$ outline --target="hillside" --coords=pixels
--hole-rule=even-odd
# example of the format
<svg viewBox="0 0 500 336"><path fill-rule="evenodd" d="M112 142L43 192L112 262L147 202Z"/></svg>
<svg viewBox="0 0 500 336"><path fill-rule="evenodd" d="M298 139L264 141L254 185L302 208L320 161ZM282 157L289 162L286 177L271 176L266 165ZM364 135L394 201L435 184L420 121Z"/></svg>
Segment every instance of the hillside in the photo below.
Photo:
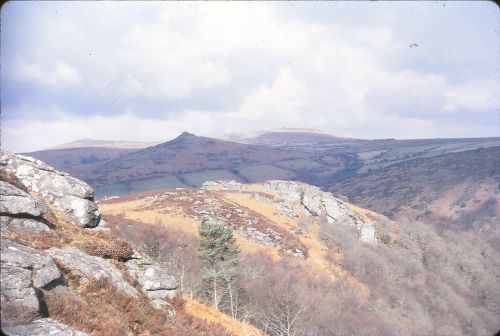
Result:
<svg viewBox="0 0 500 336"><path fill-rule="evenodd" d="M0 274L1 296L1 334L9 336L50 335L180 335L228 336L233 335L257 336L262 333L244 322L232 320L223 314L183 296L179 288L178 280L167 270L138 248L113 235L102 218L97 205L93 200L93 191L88 185L35 159L0 151L0 182L1 270Z"/></svg>
<svg viewBox="0 0 500 336"><path fill-rule="evenodd" d="M408 218L412 221L416 219L435 225L440 229L451 228L469 230L480 232L497 247L500 236L499 218L500 208L500 147L487 148L448 154L437 157L408 161L375 171L366 173L336 184L331 189L334 193L347 196L352 202L397 219Z"/></svg>
<svg viewBox="0 0 500 336"><path fill-rule="evenodd" d="M499 254L485 246L478 246L473 237L459 233L439 234L431 228L418 222L394 222L381 215L336 198L318 188L297 182L279 181L251 184L232 182L208 182L200 189L174 189L144 193L100 202L100 210L114 233L146 251L181 279L181 289L190 296L203 298L200 267L197 261L198 227L203 220L221 222L233 228L237 244L242 252L237 282L232 284L238 288L238 318L248 321L270 335L283 335L280 323L289 320L288 331L297 335L491 335L498 329L500 288ZM221 310L230 313L229 307L222 305Z"/></svg>
<svg viewBox="0 0 500 336"><path fill-rule="evenodd" d="M261 145L284 146L292 144L327 143L346 142L354 140L354 139L345 138L312 129L288 128L279 128L281 129L263 131L244 134L229 134L222 136L222 139L240 143Z"/></svg>
<svg viewBox="0 0 500 336"><path fill-rule="evenodd" d="M274 180L261 183L243 184L234 181L206 182L202 188L170 189L141 193L94 203L92 190L88 185L37 160L28 157L2 152L0 159L1 288L1 329L7 335L43 335L55 332L76 335L114 335L135 334L223 336L228 335L272 335L294 334L298 336L345 335L492 335L500 326L500 269L499 252L479 244L472 234L444 231L440 234L430 227L418 222L393 221L382 215L335 197L317 187L298 182ZM238 254L231 277L220 280L217 292L207 280L200 256L200 229L207 221L231 229Z"/></svg>
<svg viewBox="0 0 500 336"><path fill-rule="evenodd" d="M274 178L287 179L306 179L310 176L323 175L327 177L343 169L345 163L342 158L330 153L320 153L305 151L296 151L243 144L196 136L185 132L175 139L165 143L121 155L90 168L82 178L95 187L97 196L112 195L117 195L153 189L179 187L200 187L205 181L223 179L232 179L244 182L261 181Z"/></svg>
<svg viewBox="0 0 500 336"><path fill-rule="evenodd" d="M135 151L134 149L95 147L84 147L82 148L72 148L45 150L28 153L25 154L35 158L36 158L51 165L57 169L62 171L67 172L76 177L84 180L88 179L90 173L100 165L105 163L122 155L128 153Z"/></svg>
<svg viewBox="0 0 500 336"><path fill-rule="evenodd" d="M361 162L360 169L356 172L359 174L371 172L404 162L421 159L436 157L446 154L464 152L476 149L496 147L500 146L500 138L471 138L455 139L452 138L448 139L438 139L378 140L373 140L361 142L351 146L349 150L356 152Z"/></svg>
<svg viewBox="0 0 500 336"><path fill-rule="evenodd" d="M28 153L29 155L45 161L56 167L86 181L94 187L97 198L163 188L188 187L199 187L206 181L224 179L228 180L232 179L242 182L259 182L271 179L283 179L300 181L318 186L326 190L336 183L359 175L417 159L436 157L449 153L462 152L480 148L500 146L500 138L457 139L387 140L364 140L341 138L325 141L316 137L324 134L307 131L308 142L295 142L289 137L290 142L270 145L253 145L202 137L187 133L182 134L174 140L142 149L104 148L95 147L59 149ZM296 131L281 131L280 134L294 137L303 134Z"/></svg>

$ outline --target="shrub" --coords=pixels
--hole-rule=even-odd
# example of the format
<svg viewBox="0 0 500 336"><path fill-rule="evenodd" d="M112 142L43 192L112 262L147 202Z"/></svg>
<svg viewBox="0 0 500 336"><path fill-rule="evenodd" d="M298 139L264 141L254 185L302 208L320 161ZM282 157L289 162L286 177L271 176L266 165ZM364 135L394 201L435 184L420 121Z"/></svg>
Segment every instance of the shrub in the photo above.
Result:
<svg viewBox="0 0 500 336"><path fill-rule="evenodd" d="M52 231L48 232L42 231L40 232L21 232L16 234L14 238L17 243L37 249L41 249L44 250L53 247L61 247L62 245L60 238L55 232Z"/></svg>
<svg viewBox="0 0 500 336"><path fill-rule="evenodd" d="M95 256L106 258L111 258L117 260L124 260L128 258L133 254L133 250L130 244L110 233L94 229L88 229L77 227L66 222L60 221L57 226L57 232L61 238L62 243L69 246L77 248L88 254Z"/></svg>
<svg viewBox="0 0 500 336"><path fill-rule="evenodd" d="M132 255L133 251L132 247L127 243L113 237L106 241L102 240L92 241L80 243L74 245L81 250L86 253L94 256L98 256L104 258L110 258L118 260L123 260L128 258Z"/></svg>
<svg viewBox="0 0 500 336"><path fill-rule="evenodd" d="M153 307L148 298L141 293L137 299L118 290L105 279L90 279L77 290L73 289L64 294L53 291L45 292L44 298L48 308L50 317L63 323L93 335L108 335L113 336L132 335L146 335L225 336L230 335L221 324L207 322L188 314L184 308L184 302L179 298L173 302L176 312L175 316L169 316L167 311Z"/></svg>

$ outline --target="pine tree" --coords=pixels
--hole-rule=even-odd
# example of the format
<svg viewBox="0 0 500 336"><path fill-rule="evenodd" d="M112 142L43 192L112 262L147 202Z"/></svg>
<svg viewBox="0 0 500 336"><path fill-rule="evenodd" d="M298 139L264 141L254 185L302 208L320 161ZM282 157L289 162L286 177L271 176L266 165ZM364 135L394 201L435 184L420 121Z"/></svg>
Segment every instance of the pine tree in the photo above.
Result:
<svg viewBox="0 0 500 336"><path fill-rule="evenodd" d="M207 286L205 293L210 297L215 308L219 309L221 301L227 296L230 312L235 318L237 309L236 307L237 293L235 293L235 277L238 271L239 257L240 250L236 244L232 228L222 223L205 220L203 220L199 227L200 244L198 250L198 255L202 262L202 277Z"/></svg>

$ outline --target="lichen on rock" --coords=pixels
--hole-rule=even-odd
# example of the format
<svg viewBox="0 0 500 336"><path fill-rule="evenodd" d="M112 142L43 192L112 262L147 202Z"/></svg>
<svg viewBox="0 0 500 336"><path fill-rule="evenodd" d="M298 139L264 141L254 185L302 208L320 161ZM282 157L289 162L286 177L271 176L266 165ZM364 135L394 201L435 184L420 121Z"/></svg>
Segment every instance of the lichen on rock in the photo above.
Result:
<svg viewBox="0 0 500 336"><path fill-rule="evenodd" d="M48 335L55 336L86 336L87 334L83 332L76 330L49 318L42 318L44 319L39 319L27 324L9 327L4 327L2 331L8 336L44 336Z"/></svg>
<svg viewBox="0 0 500 336"><path fill-rule="evenodd" d="M166 299L170 299L178 295L178 283L176 279L165 271L150 258L145 255L135 251L131 258L124 264L127 270L139 283L147 295L157 307L161 307L167 304Z"/></svg>
<svg viewBox="0 0 500 336"><path fill-rule="evenodd" d="M274 202L274 205L282 209L283 213L290 216L290 204L294 204L304 209L312 216L317 218L323 216L329 224L336 225L345 225L356 229L359 235L360 240L368 243L377 244L375 233L375 221L352 209L349 204L327 192L322 191L320 188L302 183L289 181L272 180L264 183L264 186L269 193L276 197L278 203Z"/></svg>
<svg viewBox="0 0 500 336"><path fill-rule="evenodd" d="M46 251L56 262L78 279L78 281L84 282L94 278L96 279L103 278L109 280L112 285L130 295L136 298L137 294L137 290L125 280L119 270L114 267L109 261L102 258L91 256L75 248L66 247L64 248L51 248Z"/></svg>
<svg viewBox="0 0 500 336"><path fill-rule="evenodd" d="M65 214L70 222L75 225L82 227L94 227L98 225L100 220L100 215L96 205L93 200L93 189L87 184L64 173L60 172L40 161L29 157L10 153L2 150L0 153L0 168L2 171L2 176L10 176L15 177L17 183L22 185L33 194L37 195L57 210ZM18 195L12 194L4 199L1 204L8 204L13 203L7 201L12 197L24 197L29 201L25 194ZM14 189L12 185L7 185L3 182L3 188ZM16 194L20 194L19 190L15 190Z"/></svg>
<svg viewBox="0 0 500 336"><path fill-rule="evenodd" d="M2 324L9 323L10 321L23 322L24 317L19 321L20 316L13 316L12 312L18 313L20 309L28 320L34 318L42 316L41 308L41 304L36 290L46 288L55 283L61 277L61 273L52 259L45 252L21 245L11 241L2 239L1 242L1 291L2 313ZM18 309L12 309L17 307L21 307Z"/></svg>

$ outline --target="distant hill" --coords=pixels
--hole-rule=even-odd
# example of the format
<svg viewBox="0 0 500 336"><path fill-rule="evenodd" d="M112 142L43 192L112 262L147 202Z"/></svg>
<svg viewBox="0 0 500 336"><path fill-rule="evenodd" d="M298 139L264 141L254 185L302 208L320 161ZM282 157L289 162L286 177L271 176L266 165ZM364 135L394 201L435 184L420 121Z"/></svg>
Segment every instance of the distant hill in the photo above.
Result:
<svg viewBox="0 0 500 336"><path fill-rule="evenodd" d="M487 233L488 239L500 239L500 231L498 214L500 213L500 146L445 154L429 158L421 158L396 164L374 171L365 173L335 184L331 189L334 193L347 196L352 202L394 218L403 218L416 219L433 224L441 228L459 228Z"/></svg>
<svg viewBox="0 0 500 336"><path fill-rule="evenodd" d="M158 144L158 142L143 142L121 141L96 140L90 139L81 139L75 141L53 147L43 150L26 153L22 153L48 163L57 169L71 174L81 179L89 180L90 174L96 167L120 156L124 154L132 152Z"/></svg>
<svg viewBox="0 0 500 336"><path fill-rule="evenodd" d="M493 335L499 328L500 299L500 139L351 140L343 142L316 142L287 145L252 145L201 137L184 132L177 139L142 149L89 147L48 150L33 153L36 158L48 157L50 164L62 165L91 182L100 196L143 192L93 202L91 187L38 161L4 152L0 152L0 195L2 247L2 293L2 331L6 334L47 334L56 327L105 335L171 333L181 335L232 335ZM208 262L198 247L213 245L213 224L221 224L230 245L238 258L228 259L233 269L220 268L225 280L213 282L206 278ZM266 182L205 181L221 179ZM290 180L314 181L315 186Z"/></svg>
<svg viewBox="0 0 500 336"><path fill-rule="evenodd" d="M48 163L57 169L71 174L80 179L88 180L91 173L98 165L105 163L122 155L128 153L135 151L137 149L88 147L84 147L82 148L67 148L47 150L25 153L27 155L31 156Z"/></svg>
<svg viewBox="0 0 500 336"><path fill-rule="evenodd" d="M64 149L77 148L109 148L132 149L139 149L144 148L155 145L161 142L144 142L122 141L99 140L91 139L80 139L75 141L48 148L46 150Z"/></svg>
<svg viewBox="0 0 500 336"><path fill-rule="evenodd" d="M58 149L26 153L29 155L42 160L89 183L95 188L97 197L127 194L133 192L164 188L187 187L198 187L206 181L211 180L231 179L242 182L257 182L273 179L297 180L327 189L336 183L369 172L373 172L394 165L422 158L437 157L444 154L496 146L500 146L500 138L395 140L391 139L367 140L334 138L329 142L301 142L266 145L246 144L198 136L185 132L175 139L153 146L139 149L91 147ZM281 133L296 137L303 133L296 130L283 129ZM311 138L315 133L311 130L300 130L306 132ZM321 138L325 134L316 134Z"/></svg>
<svg viewBox="0 0 500 336"><path fill-rule="evenodd" d="M344 167L344 160L331 153L320 153L305 151L293 151L280 148L243 144L198 136L185 132L174 140L154 146L122 155L98 166L90 172L86 179L100 191L103 187L108 195L170 187L202 186L203 182L210 180L229 179L246 182L252 182L278 178L283 179L307 179L307 173L322 173L326 175L333 174Z"/></svg>
<svg viewBox="0 0 500 336"><path fill-rule="evenodd" d="M272 145L281 145L303 143L328 143L347 140L351 139L341 137L323 132L318 130L298 128L279 128L281 129L263 131L244 134L229 134L222 137L224 139L236 142L249 144Z"/></svg>

